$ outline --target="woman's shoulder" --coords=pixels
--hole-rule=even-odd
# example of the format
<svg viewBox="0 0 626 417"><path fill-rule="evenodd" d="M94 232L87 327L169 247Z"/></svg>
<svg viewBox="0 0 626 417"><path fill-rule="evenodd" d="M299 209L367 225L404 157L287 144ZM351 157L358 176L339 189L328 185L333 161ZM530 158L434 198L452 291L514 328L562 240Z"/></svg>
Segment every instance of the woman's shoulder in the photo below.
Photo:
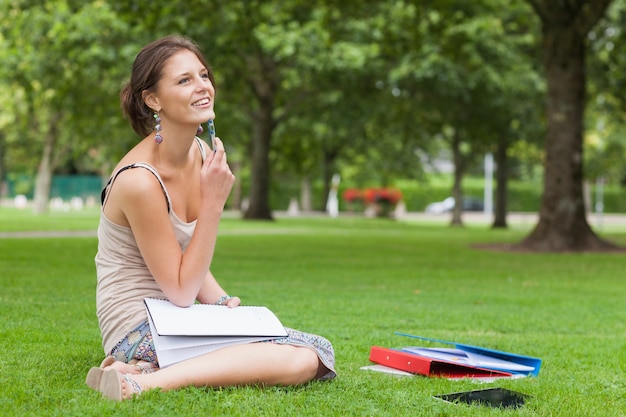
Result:
<svg viewBox="0 0 626 417"><path fill-rule="evenodd" d="M128 188L130 192L141 193L147 191L155 191L155 184L158 189L162 188L154 178L159 179L159 174L149 152L147 152L138 144L133 148L118 162L111 175L111 179L121 188Z"/></svg>
<svg viewBox="0 0 626 417"><path fill-rule="evenodd" d="M112 171L112 175L114 175L121 169L128 166L139 163L144 163L148 165L153 165L152 156L146 147L143 145L143 141L135 145L132 149L131 149L121 158L116 166Z"/></svg>
<svg viewBox="0 0 626 417"><path fill-rule="evenodd" d="M109 219L115 223L124 226L128 226L128 222L126 218L129 210L145 210L144 204L148 204L155 201L163 196L164 189L160 178L157 171L144 162L138 162L122 160L115 169L103 193L103 207ZM166 199L165 206L169 208L169 204Z"/></svg>

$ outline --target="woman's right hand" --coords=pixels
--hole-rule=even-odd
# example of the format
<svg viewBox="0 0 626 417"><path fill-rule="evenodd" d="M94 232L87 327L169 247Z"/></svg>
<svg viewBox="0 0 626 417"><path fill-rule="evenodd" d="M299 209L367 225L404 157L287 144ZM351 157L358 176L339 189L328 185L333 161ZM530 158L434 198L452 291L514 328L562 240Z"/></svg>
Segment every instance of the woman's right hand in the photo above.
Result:
<svg viewBox="0 0 626 417"><path fill-rule="evenodd" d="M222 211L235 181L235 177L228 164L224 146L221 140L215 137L215 151L209 153L203 164L201 171L201 195L203 202Z"/></svg>

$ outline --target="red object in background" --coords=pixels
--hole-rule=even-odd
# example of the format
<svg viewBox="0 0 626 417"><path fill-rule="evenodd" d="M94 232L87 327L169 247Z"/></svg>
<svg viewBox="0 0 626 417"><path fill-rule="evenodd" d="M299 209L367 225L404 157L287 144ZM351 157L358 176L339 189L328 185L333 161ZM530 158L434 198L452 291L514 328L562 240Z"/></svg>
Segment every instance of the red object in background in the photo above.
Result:
<svg viewBox="0 0 626 417"><path fill-rule="evenodd" d="M388 203L394 205L398 203L402 198L402 193L398 190L390 188L369 188L363 191L363 197L367 203Z"/></svg>
<svg viewBox="0 0 626 417"><path fill-rule="evenodd" d="M343 199L347 202L351 202L358 201L363 199L363 193L358 189L353 188L349 188L344 191L342 195Z"/></svg>

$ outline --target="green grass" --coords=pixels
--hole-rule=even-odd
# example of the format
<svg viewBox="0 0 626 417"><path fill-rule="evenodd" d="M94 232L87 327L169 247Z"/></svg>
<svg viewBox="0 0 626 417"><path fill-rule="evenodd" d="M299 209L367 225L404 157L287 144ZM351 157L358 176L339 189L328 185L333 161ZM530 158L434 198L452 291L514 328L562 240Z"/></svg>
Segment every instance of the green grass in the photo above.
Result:
<svg viewBox="0 0 626 417"><path fill-rule="evenodd" d="M71 231L96 230L98 223L99 208L92 208L79 211L74 210L62 211L50 211L50 213L43 215L34 215L31 209L21 209L6 207L0 207L0 233L5 232L40 231Z"/></svg>
<svg viewBox="0 0 626 417"><path fill-rule="evenodd" d="M0 239L0 411L5 416L97 416L108 415L131 416L496 416L624 416L626 408L626 277L626 256L614 254L539 254L497 253L471 249L474 243L519 241L526 230L493 231L483 226L451 228L444 225L364 219L280 219L274 222L249 222L230 218L223 221L213 269L223 286L248 304L267 304L287 326L324 335L334 343L339 377L333 381L288 388L232 388L217 390L190 388L172 392L150 392L134 400L118 403L103 398L84 384L85 372L103 359L95 311L95 272L93 260L98 242L91 237ZM393 334L397 331L541 357L543 362L539 377L480 384L469 380L457 381L421 377L399 378L363 370L371 346L428 345ZM97 223L97 212L77 215L57 213L40 218L0 208L0 230L93 230ZM498 386L533 396L522 409L508 411L475 406L453 405L434 399L432 395ZM626 245L626 232L604 235Z"/></svg>

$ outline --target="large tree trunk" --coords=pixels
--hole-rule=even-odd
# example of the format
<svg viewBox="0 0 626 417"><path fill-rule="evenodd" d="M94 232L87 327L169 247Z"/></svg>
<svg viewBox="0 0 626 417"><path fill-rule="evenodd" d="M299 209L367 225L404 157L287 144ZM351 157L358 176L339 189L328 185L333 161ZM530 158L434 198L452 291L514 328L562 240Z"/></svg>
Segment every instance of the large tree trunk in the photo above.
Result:
<svg viewBox="0 0 626 417"><path fill-rule="evenodd" d="M545 147L546 152L544 189L538 223L534 229L519 245L523 249L539 251L578 251L607 249L611 245L599 238L591 229L586 218L583 194L583 119L586 83L585 70L586 37L588 32L602 15L610 0L556 2L552 0L529 0L542 19L544 64L548 87L547 106L547 133Z"/></svg>
<svg viewBox="0 0 626 417"><path fill-rule="evenodd" d="M261 107L258 112L253 134L252 149L251 174L251 181L249 193L249 205L247 210L243 216L247 219L273 220L269 202L270 176L269 150L273 127L273 121L271 118L271 108L267 108Z"/></svg>
<svg viewBox="0 0 626 417"><path fill-rule="evenodd" d="M508 171L508 156L507 158L508 143L507 136L503 135L499 138L495 155L496 169L496 184L495 199L494 220L492 226L494 228L507 228L507 211Z"/></svg>
<svg viewBox="0 0 626 417"><path fill-rule="evenodd" d="M271 137L277 122L274 118L274 104L278 83L276 79L274 63L268 58L262 57L248 58L248 65L251 76L249 81L254 94L258 101L258 110L251 116L254 123L253 129L251 175L251 183L249 193L249 205L244 215L244 219L273 220L269 202L270 180L270 160L269 156Z"/></svg>

